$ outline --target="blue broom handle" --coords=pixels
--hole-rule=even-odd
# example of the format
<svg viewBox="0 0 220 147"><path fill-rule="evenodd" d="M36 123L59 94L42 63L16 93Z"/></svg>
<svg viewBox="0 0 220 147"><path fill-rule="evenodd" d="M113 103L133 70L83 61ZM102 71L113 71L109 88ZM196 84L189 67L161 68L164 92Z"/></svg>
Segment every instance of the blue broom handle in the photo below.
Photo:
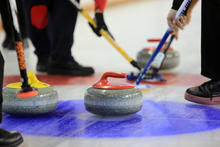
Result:
<svg viewBox="0 0 220 147"><path fill-rule="evenodd" d="M136 85L139 85L141 81L143 76L150 66L154 59L161 49L169 36L172 31L171 28L168 28L162 39L156 49L151 57L147 63L145 67L138 78L136 82ZM182 14L186 11L189 6L191 2L191 0L184 0L177 12L175 17L178 19L182 16Z"/></svg>
<svg viewBox="0 0 220 147"><path fill-rule="evenodd" d="M170 28L169 28L164 35L160 42L158 46L147 63L145 67L141 73L137 80L136 85L139 85L141 81L143 76L150 66L154 59L161 49L169 36L171 32L172 32Z"/></svg>

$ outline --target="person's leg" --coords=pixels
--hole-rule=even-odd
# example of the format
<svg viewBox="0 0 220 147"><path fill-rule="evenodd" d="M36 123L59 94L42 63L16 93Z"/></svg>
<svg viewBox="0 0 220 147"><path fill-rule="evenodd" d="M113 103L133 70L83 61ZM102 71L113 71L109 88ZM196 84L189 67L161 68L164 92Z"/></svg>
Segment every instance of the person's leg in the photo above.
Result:
<svg viewBox="0 0 220 147"><path fill-rule="evenodd" d="M10 132L0 128L0 146L16 146L22 143L23 141L23 139L20 133L16 132ZM2 104L3 100L2 93L3 77L4 71L4 60L0 51L0 124L2 121Z"/></svg>
<svg viewBox="0 0 220 147"><path fill-rule="evenodd" d="M207 0L203 0L204 2L203 1L202 24L202 42L201 46L202 60L202 69L201 74L211 79L218 80L220 80L220 72L219 67L220 69L218 58L219 60L219 52L220 48L219 44L220 36L220 15L219 17L220 11L220 3L214 1L219 1L217 0L213 0L211 1Z"/></svg>
<svg viewBox="0 0 220 147"><path fill-rule="evenodd" d="M212 0L214 1L207 0L203 0L202 3L202 32L201 53L201 66L201 74L206 77L210 78L211 80L199 86L187 89L185 97L188 100L199 103L210 104L220 104L220 79L219 60L218 62L220 46L219 47L218 42L220 39L220 27L219 29L220 23L220 16L219 18L220 10L220 4L218 0Z"/></svg>
<svg viewBox="0 0 220 147"><path fill-rule="evenodd" d="M18 17L20 31L22 39L24 49L28 48L29 47L27 39L28 37L26 27L25 17L24 12L22 0L16 0L17 5Z"/></svg>
<svg viewBox="0 0 220 147"><path fill-rule="evenodd" d="M48 31L49 27L48 26L49 22L48 18L49 6L48 8L50 1L48 0L24 0L23 3L27 27L28 36L29 36L35 48L35 54L37 55L38 59L37 67L37 71L44 72L46 71L46 67L48 59L50 55L51 43L51 39L49 38Z"/></svg>
<svg viewBox="0 0 220 147"><path fill-rule="evenodd" d="M3 27L5 31L5 38L2 44L3 48L6 49L15 50L15 45L13 32L11 15L11 11L8 11L8 6L10 10L10 8L8 0L1 0L0 3L0 9L3 25ZM28 46L27 39L26 41L27 36L26 29L25 25L24 14L21 2L20 0L17 0L18 4L18 15L20 26L21 26L20 29L24 45L24 48L27 48Z"/></svg>
<svg viewBox="0 0 220 147"><path fill-rule="evenodd" d="M16 0L17 5L18 9L18 15L20 27L21 35L23 39L25 39L29 36L27 34L26 27L25 18L23 5L22 0Z"/></svg>
<svg viewBox="0 0 220 147"><path fill-rule="evenodd" d="M0 124L2 121L2 112L1 114L2 110L2 104L3 100L2 93L3 81L4 67L4 60L2 55L0 51Z"/></svg>
<svg viewBox="0 0 220 147"><path fill-rule="evenodd" d="M71 49L71 48L73 44L73 35L75 28L76 23L78 14L78 12L74 6L67 0L61 0L63 1L57 0L53 0L52 7L50 15L51 27L51 34L53 39L52 42L52 46L51 55L54 59L55 58L60 61L67 61L72 60Z"/></svg>
<svg viewBox="0 0 220 147"><path fill-rule="evenodd" d="M51 34L52 41L51 60L49 61L48 68L48 73L51 74L57 74L78 75L90 75L94 73L94 70L90 67L84 67L78 64L73 58L71 52L71 48L73 44L74 38L73 39L75 27L77 19L78 12L77 10L70 1L66 0L54 0L51 7L51 11L50 16L49 14L51 24L49 24Z"/></svg>
<svg viewBox="0 0 220 147"><path fill-rule="evenodd" d="M11 50L15 49L15 45L14 38L12 30L13 30L12 28L11 21L12 23L11 14L9 10L8 12L8 6L9 8L8 1L9 0L0 0L0 10L2 22L5 33L5 38L2 44L3 48L11 49Z"/></svg>

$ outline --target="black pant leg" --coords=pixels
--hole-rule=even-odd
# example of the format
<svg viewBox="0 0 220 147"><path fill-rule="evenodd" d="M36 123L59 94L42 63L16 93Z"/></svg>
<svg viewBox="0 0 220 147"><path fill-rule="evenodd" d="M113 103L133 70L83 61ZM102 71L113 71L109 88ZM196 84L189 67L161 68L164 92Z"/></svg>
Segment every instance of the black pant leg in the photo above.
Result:
<svg viewBox="0 0 220 147"><path fill-rule="evenodd" d="M6 38L14 40L12 25L11 24L12 20L12 16L10 12L11 11L8 11L9 6L8 4L8 0L0 0L0 11L3 25L4 31L5 29Z"/></svg>
<svg viewBox="0 0 220 147"><path fill-rule="evenodd" d="M202 40L201 45L202 69L201 74L209 78L217 80L220 80L220 69L219 71L220 65L219 57L220 49L219 43L220 39L220 1L218 0L203 0L202 3Z"/></svg>
<svg viewBox="0 0 220 147"><path fill-rule="evenodd" d="M20 28L21 36L23 39L28 37L26 29L26 25L25 20L24 11L23 7L22 0L16 0L18 12L18 16L19 24L20 27L18 28Z"/></svg>
<svg viewBox="0 0 220 147"><path fill-rule="evenodd" d="M4 70L4 60L2 55L0 51L0 124L2 120L2 104L3 100L2 93L3 80Z"/></svg>
<svg viewBox="0 0 220 147"><path fill-rule="evenodd" d="M49 38L48 31L48 26L44 27L45 28L40 29L33 25L33 17L31 17L31 11L34 6L44 6L48 8L49 6L50 0L23 0L23 5L25 14L27 29L28 35L30 38L35 48L35 53L40 61L42 59L40 58L46 59L48 58L50 54L51 44L51 39Z"/></svg>
<svg viewBox="0 0 220 147"><path fill-rule="evenodd" d="M50 25L52 34L51 33L53 39L52 42L52 46L51 55L53 59L61 61L65 61L72 60L71 52L71 48L73 44L74 38L74 32L78 14L78 12L77 10L69 0L54 0L53 3L50 15L50 20L51 24L48 25Z"/></svg>

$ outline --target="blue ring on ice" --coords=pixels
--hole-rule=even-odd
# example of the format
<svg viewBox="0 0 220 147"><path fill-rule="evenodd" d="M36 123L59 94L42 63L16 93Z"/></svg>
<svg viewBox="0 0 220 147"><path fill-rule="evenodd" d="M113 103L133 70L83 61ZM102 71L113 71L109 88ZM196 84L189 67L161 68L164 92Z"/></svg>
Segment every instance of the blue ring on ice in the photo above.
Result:
<svg viewBox="0 0 220 147"><path fill-rule="evenodd" d="M52 113L39 116L25 117L14 116L3 113L3 122L0 127L9 130L16 130L25 135L60 137L70 137L93 138L126 138L162 136L175 135L208 131L220 128L220 109L208 106L193 104L183 103L168 101L161 101L145 100L143 103L143 107L141 111L135 114L126 116L116 117L104 117L91 114L86 111L84 107L83 100L70 100L66 101L59 101L58 108Z"/></svg>

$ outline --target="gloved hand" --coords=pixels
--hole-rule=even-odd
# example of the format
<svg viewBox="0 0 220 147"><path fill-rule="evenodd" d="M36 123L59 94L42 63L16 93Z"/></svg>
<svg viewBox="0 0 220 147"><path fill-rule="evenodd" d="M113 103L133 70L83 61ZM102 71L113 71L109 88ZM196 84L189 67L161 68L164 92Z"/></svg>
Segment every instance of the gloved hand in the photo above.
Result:
<svg viewBox="0 0 220 147"><path fill-rule="evenodd" d="M96 12L95 15L94 21L97 26L95 29L91 23L89 23L89 24L92 29L96 35L100 37L101 36L100 31L102 29L106 31L107 33L108 31L108 33L113 40L114 40L114 38L110 32L109 31L106 24L105 25L104 17L102 12Z"/></svg>

